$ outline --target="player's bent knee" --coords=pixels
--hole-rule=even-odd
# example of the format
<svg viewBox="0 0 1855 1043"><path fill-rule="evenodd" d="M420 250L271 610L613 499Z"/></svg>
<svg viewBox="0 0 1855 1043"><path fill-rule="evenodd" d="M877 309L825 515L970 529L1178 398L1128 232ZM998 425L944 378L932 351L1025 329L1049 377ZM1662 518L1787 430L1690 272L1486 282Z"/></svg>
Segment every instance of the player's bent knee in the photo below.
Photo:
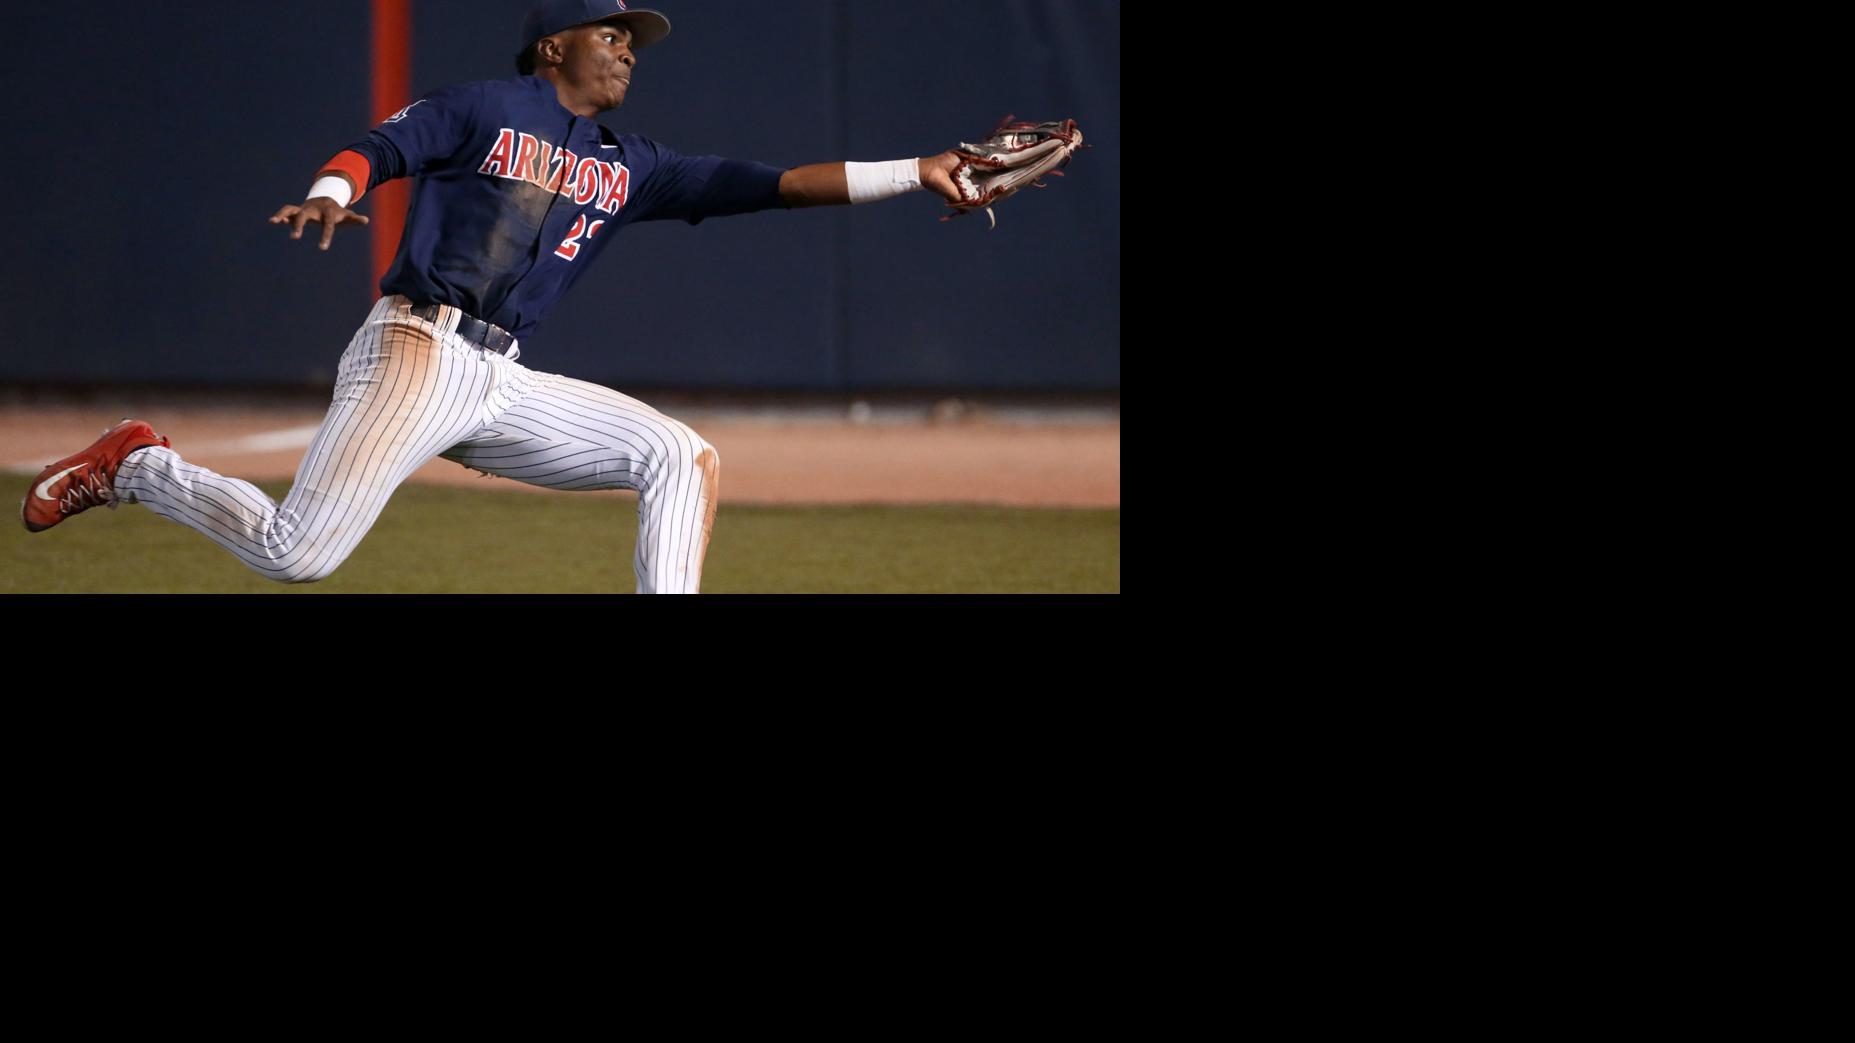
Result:
<svg viewBox="0 0 1855 1043"><path fill-rule="evenodd" d="M688 463L690 470L700 475L700 480L705 492L712 501L714 492L718 485L719 473L719 454L715 447L690 429L686 429L695 455Z"/></svg>
<svg viewBox="0 0 1855 1043"><path fill-rule="evenodd" d="M663 455L659 458L660 464L672 472L683 472L701 467L705 454L712 459L716 459L714 447L708 443L692 428L680 422L672 421L670 435L664 442L662 449Z"/></svg>
<svg viewBox="0 0 1855 1043"><path fill-rule="evenodd" d="M681 457L685 457L691 460L709 445L690 425L674 421L674 437L671 441L671 452Z"/></svg>
<svg viewBox="0 0 1855 1043"><path fill-rule="evenodd" d="M712 494L718 484L719 472L719 455L715 447L705 442L699 441L693 469L701 476L701 481L705 490Z"/></svg>
<svg viewBox="0 0 1855 1043"><path fill-rule="evenodd" d="M713 445L699 440L699 450L696 460L696 466L705 474L705 482L712 484L718 480L719 470L719 454Z"/></svg>
<svg viewBox="0 0 1855 1043"><path fill-rule="evenodd" d="M302 584L316 582L326 578L334 572L339 565L340 561L319 563L299 561L277 572L267 573L271 578L286 584Z"/></svg>

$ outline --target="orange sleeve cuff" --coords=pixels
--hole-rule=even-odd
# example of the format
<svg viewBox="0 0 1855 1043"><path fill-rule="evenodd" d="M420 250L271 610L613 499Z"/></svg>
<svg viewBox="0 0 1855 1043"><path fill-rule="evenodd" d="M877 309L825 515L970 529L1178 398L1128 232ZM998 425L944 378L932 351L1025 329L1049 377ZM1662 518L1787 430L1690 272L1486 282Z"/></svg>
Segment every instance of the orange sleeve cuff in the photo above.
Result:
<svg viewBox="0 0 1855 1043"><path fill-rule="evenodd" d="M327 172L338 172L345 175L354 183L355 193L348 205L358 202L367 191L371 174L371 165L366 157L352 150L344 150L327 161L317 172L318 177Z"/></svg>

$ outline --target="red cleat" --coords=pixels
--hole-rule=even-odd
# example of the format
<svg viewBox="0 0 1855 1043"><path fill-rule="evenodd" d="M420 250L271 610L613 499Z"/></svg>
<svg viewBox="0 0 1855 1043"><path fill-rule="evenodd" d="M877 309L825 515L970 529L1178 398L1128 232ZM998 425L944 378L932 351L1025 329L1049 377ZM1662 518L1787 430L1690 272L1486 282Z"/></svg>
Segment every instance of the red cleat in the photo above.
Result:
<svg viewBox="0 0 1855 1043"><path fill-rule="evenodd" d="M120 464L131 452L152 446L170 446L168 439L155 433L146 422L126 419L106 430L100 439L82 451L50 465L39 473L22 504L22 516L27 531L36 532L46 530L67 518L102 503L114 508L117 502L112 483Z"/></svg>

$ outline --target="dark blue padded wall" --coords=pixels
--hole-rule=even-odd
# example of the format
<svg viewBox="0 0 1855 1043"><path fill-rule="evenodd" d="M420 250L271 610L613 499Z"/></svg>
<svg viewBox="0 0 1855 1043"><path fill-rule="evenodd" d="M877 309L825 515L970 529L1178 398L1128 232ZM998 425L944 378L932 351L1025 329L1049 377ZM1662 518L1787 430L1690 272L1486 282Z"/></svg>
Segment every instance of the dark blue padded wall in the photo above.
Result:
<svg viewBox="0 0 1855 1043"><path fill-rule="evenodd" d="M783 165L921 155L987 131L1001 115L1077 117L1093 144L1051 188L1003 203L995 232L980 214L941 224L942 205L924 193L876 204L631 226L524 346L524 363L619 386L751 389L949 388L1099 390L1119 388L1119 4L1078 0L984 0L999 10L974 19L970 4L803 0L776 5L709 0L661 5L676 26L671 39L643 54L626 107L601 117L613 129L647 135L687 153L713 153ZM8 321L0 380L19 382L313 383L332 379L335 360L373 298L365 236L343 232L326 255L264 223L279 205L299 200L318 162L368 129L367 0L329 0L314 26L296 25L297 5L158 5L78 18L0 13L0 29L15 43L6 126L25 161L3 166L10 218L0 270ZM415 2L414 94L460 80L512 75L522 5L498 0Z"/></svg>
<svg viewBox="0 0 1855 1043"><path fill-rule="evenodd" d="M33 161L0 165L8 217L0 267L8 329L0 359L0 379L43 381L268 382L333 378L334 363L365 306L365 242L358 238L339 253L286 248L266 218L284 203L300 199L316 164L366 120L367 46L306 35L290 18L296 5L147 4L116 6L107 17L28 14L10 4L0 16L0 34L10 42L5 137ZM329 25L366 26L366 0L333 0L321 8Z"/></svg>
<svg viewBox="0 0 1855 1043"><path fill-rule="evenodd" d="M851 343L849 380L863 386L919 386L1119 388L1119 3L988 0L985 17L974 17L972 3L851 3L850 92L846 103L851 158L872 159L911 154L989 131L1006 114L1031 119L1075 117L1090 144L1046 190L1026 189L995 208L998 226L990 231L983 212L936 224L937 201L911 196L875 214L857 206L844 228L849 284L843 301Z"/></svg>

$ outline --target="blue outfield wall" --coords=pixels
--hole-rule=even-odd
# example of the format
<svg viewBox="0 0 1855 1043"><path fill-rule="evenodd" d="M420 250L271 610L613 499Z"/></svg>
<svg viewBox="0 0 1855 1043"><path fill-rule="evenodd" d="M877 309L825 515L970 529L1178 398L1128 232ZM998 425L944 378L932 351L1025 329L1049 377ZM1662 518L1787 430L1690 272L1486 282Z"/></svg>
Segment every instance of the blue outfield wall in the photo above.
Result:
<svg viewBox="0 0 1855 1043"><path fill-rule="evenodd" d="M819 390L851 389L1118 390L1120 358L1120 4L1109 0L793 0L775 5L734 0L645 1L671 17L673 36L643 53L626 106L599 118L614 130L644 134L685 153L711 153L787 166L842 159L873 161L932 153L986 133L1001 117L1078 119L1091 145L1047 191L1028 191L998 207L995 231L982 214L942 223L943 205L925 192L875 204L630 226L523 346L525 364L621 387ZM327 254L265 222L279 206L300 200L318 163L368 130L368 0L323 0L313 22L299 23L301 4L164 3L80 16L6 10L0 24L12 46L6 140L24 145L0 175L10 205L0 272L9 331L0 354L0 381L62 383L302 384L332 381L337 358L374 297L365 235L344 228ZM512 76L522 5L514 0L414 0L413 96L452 82Z"/></svg>

